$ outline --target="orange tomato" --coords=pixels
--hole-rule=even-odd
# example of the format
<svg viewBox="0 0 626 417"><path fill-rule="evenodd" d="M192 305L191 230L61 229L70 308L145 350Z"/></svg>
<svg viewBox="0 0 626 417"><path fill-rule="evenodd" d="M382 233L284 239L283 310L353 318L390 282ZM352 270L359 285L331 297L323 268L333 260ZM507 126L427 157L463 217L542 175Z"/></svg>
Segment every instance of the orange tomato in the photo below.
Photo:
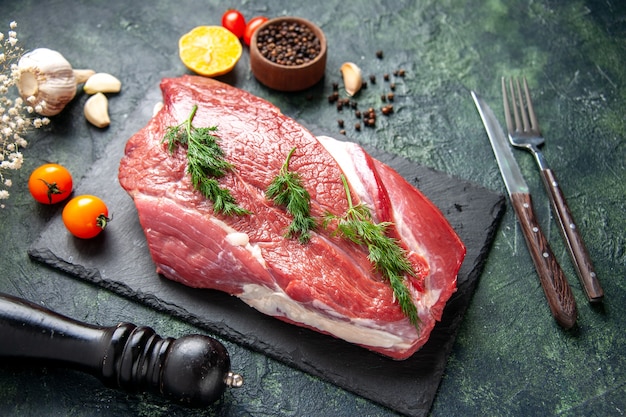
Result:
<svg viewBox="0 0 626 417"><path fill-rule="evenodd" d="M58 164L44 164L33 171L30 176L28 183L28 187L31 194L36 201L45 204L54 204L64 200L70 196L73 188L73 181L70 172L64 167Z"/></svg>
<svg viewBox="0 0 626 417"><path fill-rule="evenodd" d="M63 222L70 233L79 238L88 239L96 236L103 231L110 220L108 217L108 209L105 203L98 197L91 195L81 195L74 198L67 203L62 213Z"/></svg>

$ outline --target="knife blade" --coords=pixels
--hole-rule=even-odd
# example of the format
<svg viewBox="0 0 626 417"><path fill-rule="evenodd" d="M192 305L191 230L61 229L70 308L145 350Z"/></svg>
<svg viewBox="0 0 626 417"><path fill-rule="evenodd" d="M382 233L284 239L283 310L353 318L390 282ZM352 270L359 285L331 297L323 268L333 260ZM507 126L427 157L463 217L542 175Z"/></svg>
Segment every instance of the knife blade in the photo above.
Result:
<svg viewBox="0 0 626 417"><path fill-rule="evenodd" d="M529 189L514 157L502 128L490 107L480 98L476 92L472 91L471 94L484 125L515 212L538 275L552 314L559 325L566 329L573 327L577 318L577 310L575 300L570 287L564 274L549 245L548 241L539 225L535 214Z"/></svg>

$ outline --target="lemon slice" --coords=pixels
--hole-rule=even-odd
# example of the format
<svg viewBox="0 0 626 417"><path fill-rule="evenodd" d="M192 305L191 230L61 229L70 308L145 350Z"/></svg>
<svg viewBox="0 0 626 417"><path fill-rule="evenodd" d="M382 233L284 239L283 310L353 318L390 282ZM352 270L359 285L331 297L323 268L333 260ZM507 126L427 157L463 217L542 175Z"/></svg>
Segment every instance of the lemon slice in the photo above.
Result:
<svg viewBox="0 0 626 417"><path fill-rule="evenodd" d="M242 45L238 38L231 32L227 29L221 26L198 26L182 36L179 40L179 56L184 65L189 69L194 72L201 75L212 77L223 75L231 71L239 60L242 54Z"/></svg>

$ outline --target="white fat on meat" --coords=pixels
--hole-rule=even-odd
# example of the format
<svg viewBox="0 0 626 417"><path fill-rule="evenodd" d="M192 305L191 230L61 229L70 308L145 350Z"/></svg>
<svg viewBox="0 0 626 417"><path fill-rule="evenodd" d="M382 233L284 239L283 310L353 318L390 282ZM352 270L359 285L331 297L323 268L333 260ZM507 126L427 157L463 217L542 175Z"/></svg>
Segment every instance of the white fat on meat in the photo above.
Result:
<svg viewBox="0 0 626 417"><path fill-rule="evenodd" d="M360 163L364 165L367 163L357 158L363 154L350 152L354 144L350 142L343 142L327 136L318 136L317 139L333 157L340 167L348 182L359 198L369 206L372 207L373 205L365 186L362 182L356 170L356 166Z"/></svg>
<svg viewBox="0 0 626 417"><path fill-rule="evenodd" d="M222 221L213 217L210 221L221 228L222 230L226 232L225 241L232 246L238 246L242 247L248 251L263 267L267 268L265 260L262 255L261 249L258 245L249 243L249 238L248 234L238 231Z"/></svg>
<svg viewBox="0 0 626 417"><path fill-rule="evenodd" d="M380 347L384 349L406 349L410 347L411 339L406 340L396 335L389 333L389 323L386 324L385 329L377 328L375 321L341 316L334 320L329 315L337 315L335 311L329 309L319 302L314 306L330 314L325 315L317 313L312 309L293 300L279 288L273 289L254 284L247 284L243 286L243 292L237 296L247 304L265 314L273 316L281 316L300 323L305 323L309 326L356 344Z"/></svg>

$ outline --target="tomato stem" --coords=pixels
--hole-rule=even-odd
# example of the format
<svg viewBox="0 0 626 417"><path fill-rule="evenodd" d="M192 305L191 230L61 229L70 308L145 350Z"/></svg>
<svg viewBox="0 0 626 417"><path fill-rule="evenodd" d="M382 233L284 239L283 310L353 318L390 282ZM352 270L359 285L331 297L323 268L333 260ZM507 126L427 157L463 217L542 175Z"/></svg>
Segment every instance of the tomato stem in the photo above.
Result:
<svg viewBox="0 0 626 417"><path fill-rule="evenodd" d="M48 188L47 192L47 196L50 204L52 204L52 195L57 194L61 194L65 191L60 189L59 189L57 184L56 182L50 183L41 178L38 179L43 182L46 186Z"/></svg>
<svg viewBox="0 0 626 417"><path fill-rule="evenodd" d="M102 229L104 230L107 225L111 220L112 219L107 217L103 214L101 214L97 217L96 221L96 225Z"/></svg>

